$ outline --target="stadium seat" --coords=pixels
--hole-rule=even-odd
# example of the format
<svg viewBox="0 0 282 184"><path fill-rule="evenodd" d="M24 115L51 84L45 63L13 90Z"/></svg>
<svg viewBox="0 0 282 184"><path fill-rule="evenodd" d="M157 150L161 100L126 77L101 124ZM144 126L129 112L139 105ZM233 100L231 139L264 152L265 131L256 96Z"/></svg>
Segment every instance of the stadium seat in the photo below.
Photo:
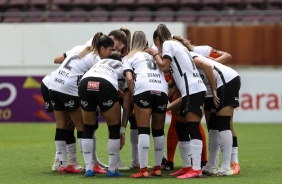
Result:
<svg viewBox="0 0 282 184"><path fill-rule="evenodd" d="M48 12L47 16L46 17L46 22L65 22L66 20L66 11L59 7L57 7Z"/></svg>
<svg viewBox="0 0 282 184"><path fill-rule="evenodd" d="M162 7L158 9L155 12L155 16L154 21L157 22L170 22L174 21L174 11L169 7Z"/></svg>
<svg viewBox="0 0 282 184"><path fill-rule="evenodd" d="M115 4L120 5L134 5L135 1L136 0L116 0Z"/></svg>
<svg viewBox="0 0 282 184"><path fill-rule="evenodd" d="M147 7L140 7L136 9L134 13L135 13L135 14L132 19L133 22L151 22L152 20L152 14L153 12Z"/></svg>
<svg viewBox="0 0 282 184"><path fill-rule="evenodd" d="M96 8L91 11L93 12L90 12L88 21L91 22L105 22L109 21L109 17L108 14L109 14L107 9L100 7L96 7Z"/></svg>
<svg viewBox="0 0 282 184"><path fill-rule="evenodd" d="M3 18L2 22L6 23L15 22L22 22L22 21L24 17L22 15L22 10L20 8L16 8L12 7L14 8L9 8L4 12L3 13Z"/></svg>
<svg viewBox="0 0 282 184"><path fill-rule="evenodd" d="M141 5L156 5L157 4L157 0L136 0L136 4Z"/></svg>
<svg viewBox="0 0 282 184"><path fill-rule="evenodd" d="M178 0L159 0L158 3L160 5L169 5L167 4L173 5L177 5L178 4Z"/></svg>
<svg viewBox="0 0 282 184"><path fill-rule="evenodd" d="M43 6L41 7L48 5L49 5L51 0L30 0L30 5L33 6Z"/></svg>
<svg viewBox="0 0 282 184"><path fill-rule="evenodd" d="M94 0L95 5L113 5L114 4L114 0Z"/></svg>
<svg viewBox="0 0 282 184"><path fill-rule="evenodd" d="M8 0L1 0L0 3L0 7L6 6L8 2Z"/></svg>
<svg viewBox="0 0 282 184"><path fill-rule="evenodd" d="M199 22L208 23L214 23L218 20L219 14L219 13L214 7L206 6L208 7L203 7L200 12L201 12L199 16L198 17L197 21Z"/></svg>
<svg viewBox="0 0 282 184"><path fill-rule="evenodd" d="M63 5L70 4L71 2L71 0L52 0L52 4Z"/></svg>
<svg viewBox="0 0 282 184"><path fill-rule="evenodd" d="M43 12L41 8L31 7L26 13L27 16L25 17L24 22L44 22L45 20L45 14L44 10Z"/></svg>
<svg viewBox="0 0 282 184"><path fill-rule="evenodd" d="M111 12L111 22L126 22L130 21L130 13L128 9L124 7L120 7L115 9Z"/></svg>
<svg viewBox="0 0 282 184"><path fill-rule="evenodd" d="M240 20L240 14L238 13L239 11L233 7L224 7L224 8L220 13L222 14L218 17L218 21L224 23L232 23L236 22Z"/></svg>
<svg viewBox="0 0 282 184"><path fill-rule="evenodd" d="M68 16L66 20L68 22L84 22L88 21L88 12L84 10L86 9L80 7L76 7L72 9L68 12Z"/></svg>
<svg viewBox="0 0 282 184"><path fill-rule="evenodd" d="M196 21L196 16L197 10L196 12L193 8L189 7L181 7L176 13L176 21L179 22L192 23Z"/></svg>
<svg viewBox="0 0 282 184"><path fill-rule="evenodd" d="M72 3L73 5L78 6L93 6L94 4L94 0L73 0Z"/></svg>
<svg viewBox="0 0 282 184"><path fill-rule="evenodd" d="M29 2L29 0L10 0L8 3L9 6L13 6L22 5L20 6L27 5Z"/></svg>
<svg viewBox="0 0 282 184"><path fill-rule="evenodd" d="M179 4L185 4L190 5L201 4L201 0L179 0Z"/></svg>

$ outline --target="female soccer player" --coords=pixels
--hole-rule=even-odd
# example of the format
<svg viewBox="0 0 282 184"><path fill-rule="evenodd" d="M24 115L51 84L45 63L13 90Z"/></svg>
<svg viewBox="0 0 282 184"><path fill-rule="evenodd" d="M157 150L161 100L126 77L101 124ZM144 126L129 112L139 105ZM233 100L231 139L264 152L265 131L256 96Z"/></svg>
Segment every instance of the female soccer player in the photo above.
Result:
<svg viewBox="0 0 282 184"><path fill-rule="evenodd" d="M50 93L49 93L53 108L56 121L56 134L55 138L56 148L62 166L60 170L62 174L63 173L69 172L69 168L73 167L67 163L66 156L66 129L64 129L66 120L65 119L65 113L68 113L77 129L78 133L78 138L82 138L83 127L83 123L80 106L80 102L78 96L78 86L81 76L87 71L101 58L105 58L111 55L114 44L113 40L109 37L99 32L94 35L91 47L84 47L84 46L76 48L68 55L64 61L52 76L52 81L50 87L49 86Z"/></svg>
<svg viewBox="0 0 282 184"><path fill-rule="evenodd" d="M109 167L106 174L107 177L120 176L124 175L116 171L116 163L123 140L120 139L120 128L121 108L118 99L119 99L118 88L124 86L119 86L118 80L124 80L123 71L123 67L121 61L112 59L103 59L96 63L89 71L85 73L79 85L79 97L80 97L82 113L84 125L83 140L82 139L83 151L83 155L86 166L85 176L90 177L95 175L93 168L94 163L92 158L93 144L93 133L95 129L96 119L96 109L98 105L101 113L102 112L108 126L109 134L108 146L109 160Z"/></svg>
<svg viewBox="0 0 282 184"><path fill-rule="evenodd" d="M179 170L169 175L178 176L177 178L191 178L202 177L201 164L202 141L199 126L200 121L202 117L202 111L206 90L206 88L200 76L190 53L186 47L182 45L179 41L173 40L170 32L166 26L162 24L160 24L157 29L160 43L162 50L162 58L152 49L148 49L146 50L154 56L159 66L164 73L171 72L177 86L181 93L181 98L182 102L178 119L176 125L176 129L179 141L179 147L183 162L183 167ZM216 87L213 72L209 64L202 62L200 67L205 71L211 85L215 103L217 104L219 101L216 94ZM191 165L191 157L192 159L192 168Z"/></svg>
<svg viewBox="0 0 282 184"><path fill-rule="evenodd" d="M144 51L147 46L147 40L143 31L136 31L133 36L132 43L132 48L129 54L124 59L124 69L126 76L128 87L130 92L133 96L134 108L134 114L137 122L138 132L138 151L140 166L140 171L137 173L130 176L133 178L139 178L153 176L161 176L161 164L163 152L164 140L164 127L167 102L168 102L167 91L167 84L162 73L153 57ZM154 140L154 144L155 162L153 170L149 174L147 169L148 163L148 159L150 131L150 127L152 127L152 133ZM149 123L152 118L152 124ZM135 80L133 76L133 75L135 75Z"/></svg>

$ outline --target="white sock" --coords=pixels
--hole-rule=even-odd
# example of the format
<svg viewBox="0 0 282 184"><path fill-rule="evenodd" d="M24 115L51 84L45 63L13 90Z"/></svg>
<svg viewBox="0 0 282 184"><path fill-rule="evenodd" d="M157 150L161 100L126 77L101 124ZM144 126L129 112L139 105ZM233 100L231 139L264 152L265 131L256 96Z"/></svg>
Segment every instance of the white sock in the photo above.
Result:
<svg viewBox="0 0 282 184"><path fill-rule="evenodd" d="M97 154L97 148L96 144L97 140L96 142L97 138L96 135L96 131L94 131L93 136L93 150L92 154L93 152L92 156L93 154L93 159L95 164L99 163L99 160Z"/></svg>
<svg viewBox="0 0 282 184"><path fill-rule="evenodd" d="M191 157L192 153L190 147L190 141L178 141L179 148L183 164L183 166L184 168L189 167L191 167Z"/></svg>
<svg viewBox="0 0 282 184"><path fill-rule="evenodd" d="M134 163L139 163L138 156L138 129L130 129L130 135L131 151L131 158L132 158L131 162Z"/></svg>
<svg viewBox="0 0 282 184"><path fill-rule="evenodd" d="M154 153L155 165L153 166L160 166L162 161L163 152L164 146L164 134L163 136L153 137L154 143Z"/></svg>
<svg viewBox="0 0 282 184"><path fill-rule="evenodd" d="M78 146L80 150L81 153L83 153L82 142L82 138L77 138Z"/></svg>
<svg viewBox="0 0 282 184"><path fill-rule="evenodd" d="M116 168L116 165L119 154L120 144L120 139L109 139L108 142L108 147L109 163L109 167L108 169L112 172L114 172Z"/></svg>
<svg viewBox="0 0 282 184"><path fill-rule="evenodd" d="M91 139L82 139L83 155L84 160L86 168L86 171L89 170L93 171L94 162L92 157L93 145L93 140Z"/></svg>
<svg viewBox="0 0 282 184"><path fill-rule="evenodd" d="M150 144L150 138L149 136L151 135L145 134L139 134L138 137L138 151L140 166L140 168L144 168L148 166L148 156Z"/></svg>
<svg viewBox="0 0 282 184"><path fill-rule="evenodd" d="M66 147L67 153L70 160L70 163L74 165L78 165L78 163L76 155L76 143L71 143L73 144L67 144Z"/></svg>
<svg viewBox="0 0 282 184"><path fill-rule="evenodd" d="M192 154L192 168L195 170L200 170L201 168L201 158L203 143L202 145L202 140L196 139L192 139L190 142L190 146Z"/></svg>
<svg viewBox="0 0 282 184"><path fill-rule="evenodd" d="M60 165L59 157L58 156L57 151L55 152L54 165Z"/></svg>
<svg viewBox="0 0 282 184"><path fill-rule="evenodd" d="M219 132L220 131L211 129L210 131L209 129L209 135L208 133L209 139L208 148L209 152L208 157L208 161L207 166L216 167L218 166L218 157L220 148L219 145Z"/></svg>
<svg viewBox="0 0 282 184"><path fill-rule="evenodd" d="M224 169L229 169L230 167L231 159L232 141L232 134L230 130L219 131L220 142L220 146L222 153L222 163L221 168Z"/></svg>
<svg viewBox="0 0 282 184"><path fill-rule="evenodd" d="M238 147L232 147L231 158L231 162L239 163L238 158Z"/></svg>
<svg viewBox="0 0 282 184"><path fill-rule="evenodd" d="M55 141L56 148L58 157L59 157L59 162L60 160L61 164L63 167L67 167L68 165L67 156L66 145L66 141Z"/></svg>

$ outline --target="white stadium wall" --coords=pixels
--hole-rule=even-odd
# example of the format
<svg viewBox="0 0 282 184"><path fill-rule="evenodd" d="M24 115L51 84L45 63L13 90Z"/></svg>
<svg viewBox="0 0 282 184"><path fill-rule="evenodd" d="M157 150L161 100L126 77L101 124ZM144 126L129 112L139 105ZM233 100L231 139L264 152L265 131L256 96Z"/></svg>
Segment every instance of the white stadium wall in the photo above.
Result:
<svg viewBox="0 0 282 184"><path fill-rule="evenodd" d="M63 23L44 23L42 24L0 24L0 38L1 46L0 53L1 57L0 66L0 104L5 103L5 99L1 99L1 90L6 90L4 86L10 85L5 82L5 77L18 76L44 76L49 73L57 67L53 62L53 59L76 45L83 44L93 36L96 32L100 31L106 34L115 29L119 29L121 25L130 29L132 33L140 30L144 31L148 38L150 46L152 43L152 35L158 24L159 23ZM281 85L282 73L282 68L269 68L233 68L241 74L242 81L242 85L240 93L240 107L235 110L234 118L234 122L247 123L282 123L282 89ZM186 33L186 25L179 23L166 23L168 27L174 35L180 35L185 37ZM1 114L5 109L0 105L0 121L1 119ZM167 119L169 122L170 115Z"/></svg>

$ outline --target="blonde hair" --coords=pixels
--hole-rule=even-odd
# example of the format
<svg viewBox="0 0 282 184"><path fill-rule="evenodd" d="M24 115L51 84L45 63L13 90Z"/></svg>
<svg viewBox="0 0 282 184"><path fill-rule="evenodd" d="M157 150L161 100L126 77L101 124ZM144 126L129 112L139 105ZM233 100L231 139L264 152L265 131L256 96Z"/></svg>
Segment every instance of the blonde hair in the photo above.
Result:
<svg viewBox="0 0 282 184"><path fill-rule="evenodd" d="M182 46L185 46L189 51L193 51L194 46L191 44L189 40L185 39L180 36L173 36L173 40L174 39L178 41L184 45Z"/></svg>
<svg viewBox="0 0 282 184"><path fill-rule="evenodd" d="M147 47L147 40L146 36L143 31L135 31L132 38L132 45L131 50L127 56L127 58L129 58L136 54L137 52L142 51Z"/></svg>

